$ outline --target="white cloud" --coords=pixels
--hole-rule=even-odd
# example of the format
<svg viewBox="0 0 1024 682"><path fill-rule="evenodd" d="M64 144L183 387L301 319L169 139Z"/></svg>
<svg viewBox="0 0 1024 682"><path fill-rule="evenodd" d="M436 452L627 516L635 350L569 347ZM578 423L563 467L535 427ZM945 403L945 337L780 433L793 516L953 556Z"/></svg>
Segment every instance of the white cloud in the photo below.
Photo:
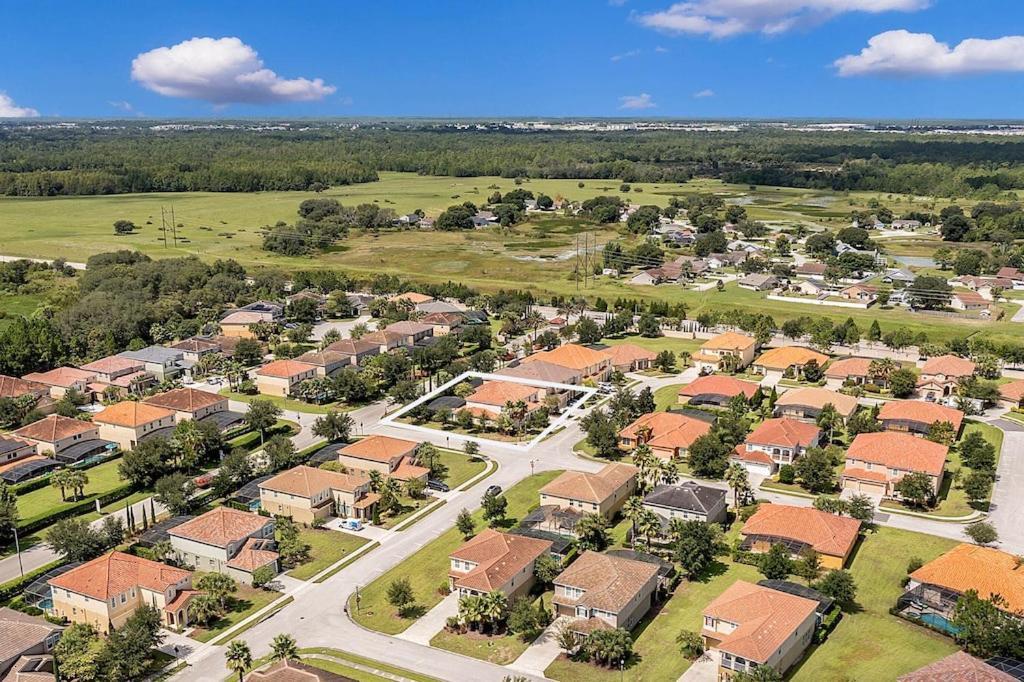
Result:
<svg viewBox="0 0 1024 682"><path fill-rule="evenodd" d="M37 117L41 114L35 109L26 107L20 107L16 105L13 99L4 92L0 90L0 118L18 118Z"/></svg>
<svg viewBox="0 0 1024 682"><path fill-rule="evenodd" d="M635 18L644 26L675 34L698 34L720 39L744 33L757 32L768 34L782 33L799 26L815 25L847 12L879 13L889 11L916 11L928 6L931 0L689 0L673 4L666 10L639 15Z"/></svg>
<svg viewBox="0 0 1024 682"><path fill-rule="evenodd" d="M657 107L653 101L651 95L645 93L637 95L628 95L619 98L620 102L619 109L632 110L642 110Z"/></svg>
<svg viewBox="0 0 1024 682"><path fill-rule="evenodd" d="M707 98L714 97L716 93L711 89L703 89L692 94L694 98Z"/></svg>
<svg viewBox="0 0 1024 682"><path fill-rule="evenodd" d="M132 78L147 88L165 96L198 99L221 105L233 103L263 103L319 100L335 92L337 88L326 84L319 78L311 80L304 78L285 79L265 67L255 50L235 37L216 38L203 37L191 39L170 47L161 47L138 55L132 62Z"/></svg>
<svg viewBox="0 0 1024 682"><path fill-rule="evenodd" d="M622 60L639 56L641 54L641 50L637 49L633 49L626 52L614 55L609 59L613 62L617 62Z"/></svg>
<svg viewBox="0 0 1024 682"><path fill-rule="evenodd" d="M113 101L107 101L110 106L126 113L135 115L140 117L144 116L143 112L137 110L132 103L124 100L115 100Z"/></svg>
<svg viewBox="0 0 1024 682"><path fill-rule="evenodd" d="M616 7L620 7L625 5L629 0L608 0L608 5Z"/></svg>
<svg viewBox="0 0 1024 682"><path fill-rule="evenodd" d="M951 48L949 44L937 41L933 35L926 33L914 33L904 30L894 30L881 33L869 39L868 45L857 54L844 56L834 62L840 76L879 75L906 76L933 76L1024 71L1024 36L1009 36L993 39L968 38Z"/></svg>

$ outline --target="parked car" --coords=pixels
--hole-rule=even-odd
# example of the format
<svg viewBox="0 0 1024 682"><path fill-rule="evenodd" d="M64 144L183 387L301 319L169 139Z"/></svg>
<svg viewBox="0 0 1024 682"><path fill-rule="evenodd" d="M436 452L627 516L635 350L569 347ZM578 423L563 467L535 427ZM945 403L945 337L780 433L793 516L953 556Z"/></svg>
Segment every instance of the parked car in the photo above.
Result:
<svg viewBox="0 0 1024 682"><path fill-rule="evenodd" d="M502 487L497 485L490 485L486 490L484 496L499 496L502 492Z"/></svg>
<svg viewBox="0 0 1024 682"><path fill-rule="evenodd" d="M449 492L450 490L449 485L442 481L434 479L428 479L427 486L429 489L441 492Z"/></svg>

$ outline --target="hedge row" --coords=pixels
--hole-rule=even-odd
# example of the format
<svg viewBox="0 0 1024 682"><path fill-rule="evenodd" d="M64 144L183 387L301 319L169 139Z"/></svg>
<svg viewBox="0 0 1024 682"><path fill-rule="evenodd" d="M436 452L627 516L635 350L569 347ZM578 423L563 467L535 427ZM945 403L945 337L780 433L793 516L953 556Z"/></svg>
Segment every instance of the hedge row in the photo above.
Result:
<svg viewBox="0 0 1024 682"><path fill-rule="evenodd" d="M53 472L51 472L39 477L11 486L11 489L15 495L21 495L49 486ZM120 451L117 454L82 465L74 465L66 468L84 471L104 463L114 460L121 456Z"/></svg>
<svg viewBox="0 0 1024 682"><path fill-rule="evenodd" d="M68 562L61 560L57 560L27 573L23 576L0 585L0 604L5 604L11 599L18 595L32 582L49 571L64 565Z"/></svg>
<svg viewBox="0 0 1024 682"><path fill-rule="evenodd" d="M125 498L135 492L135 487L129 483L114 489L95 498L84 500L58 511L34 518L28 522L18 526L19 535L28 535L50 526L61 520L94 511L97 499L101 507Z"/></svg>

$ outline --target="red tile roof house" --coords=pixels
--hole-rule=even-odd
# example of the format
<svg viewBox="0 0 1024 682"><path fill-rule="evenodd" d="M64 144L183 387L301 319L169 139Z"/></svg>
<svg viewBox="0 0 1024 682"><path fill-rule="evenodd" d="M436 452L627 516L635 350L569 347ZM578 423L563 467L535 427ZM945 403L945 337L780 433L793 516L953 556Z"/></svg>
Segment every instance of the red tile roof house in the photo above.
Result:
<svg viewBox="0 0 1024 682"><path fill-rule="evenodd" d="M338 461L347 468L362 472L377 471L386 476L393 477L401 481L416 479L426 481L430 470L417 464L416 450L420 446L418 442L378 435L372 435L345 446L338 451Z"/></svg>
<svg viewBox="0 0 1024 682"><path fill-rule="evenodd" d="M991 307L991 302L985 299L981 294L971 291L958 291L953 293L950 302L950 307L955 310L970 311L989 311Z"/></svg>
<svg viewBox="0 0 1024 682"><path fill-rule="evenodd" d="M844 470L841 477L841 485L846 490L893 499L901 498L895 489L897 483L908 473L924 473L931 479L933 496L937 496L941 487L945 463L949 447L904 433L892 432L878 432L857 434L846 453Z"/></svg>
<svg viewBox="0 0 1024 682"><path fill-rule="evenodd" d="M965 414L959 410L927 402L914 400L898 400L886 402L879 411L878 418L885 429L889 431L902 431L924 436L928 434L933 424L937 422L947 422L952 425L955 433L959 434Z"/></svg>
<svg viewBox="0 0 1024 682"><path fill-rule="evenodd" d="M433 336L433 325L408 320L393 323L384 328L384 332L398 334L404 337L405 341L404 345L411 346L424 339Z"/></svg>
<svg viewBox="0 0 1024 682"><path fill-rule="evenodd" d="M920 375L917 381L917 390L924 397L936 398L948 396L955 393L962 378L973 376L976 369L975 363L971 360L948 354L928 359L922 366Z"/></svg>
<svg viewBox="0 0 1024 682"><path fill-rule="evenodd" d="M761 503L756 513L748 519L741 531L744 538L741 548L745 551L756 553L768 552L773 544L784 544L794 558L808 547L818 553L822 566L831 569L843 568L859 537L860 522L851 518L839 516L809 507L800 507L778 504Z"/></svg>
<svg viewBox="0 0 1024 682"><path fill-rule="evenodd" d="M691 383L679 389L678 394L678 403L695 406L702 405L710 405L722 407L727 406L735 396L742 395L748 400L753 397L759 387L757 383L741 380L725 375L706 375L698 378Z"/></svg>
<svg viewBox="0 0 1024 682"><path fill-rule="evenodd" d="M218 507L168 530L170 542L175 556L180 563L200 571L222 573L246 584L252 584L253 572L264 566L268 566L277 574L279 554L274 549L274 522L272 518L223 506Z"/></svg>
<svg viewBox="0 0 1024 682"><path fill-rule="evenodd" d="M532 413L543 406L543 401L548 389L516 382L495 380L483 382L473 393L465 397L465 408L477 415L482 415L491 420L496 420L508 403L516 403L521 401L525 404L527 414Z"/></svg>
<svg viewBox="0 0 1024 682"><path fill-rule="evenodd" d="M360 336L360 341L372 343L378 347L380 353L386 353L392 350L400 348L407 348L412 346L405 334L392 331L381 330Z"/></svg>
<svg viewBox="0 0 1024 682"><path fill-rule="evenodd" d="M139 443L153 437L170 437L175 425L175 412L155 405L130 401L122 401L106 408L94 417L94 422L99 425L99 433L101 438L117 443L122 450L133 450Z"/></svg>
<svg viewBox="0 0 1024 682"><path fill-rule="evenodd" d="M88 383L94 379L94 373L71 367L61 367L45 372L25 374L22 378L26 380L48 385L51 397L58 399L62 398L68 390L73 389L85 395L88 390Z"/></svg>
<svg viewBox="0 0 1024 682"><path fill-rule="evenodd" d="M711 431L710 423L685 415L668 412L657 412L643 415L618 433L620 449L630 451L642 444L647 444L655 455L663 459L681 460L686 458L690 446L695 440Z"/></svg>
<svg viewBox="0 0 1024 682"><path fill-rule="evenodd" d="M108 386L112 386L122 395L131 392L138 392L140 388L155 382L155 377L145 371L145 363L134 359L114 355L80 366L80 369L96 375L89 385L94 393L103 393Z"/></svg>
<svg viewBox="0 0 1024 682"><path fill-rule="evenodd" d="M42 383L6 375L0 374L0 398L18 399L30 395L35 401L33 408L43 414L52 414L56 407L56 401L50 396L50 387Z"/></svg>
<svg viewBox="0 0 1024 682"><path fill-rule="evenodd" d="M798 379L802 375L804 367L813 360L820 367L824 367L829 360L828 356L804 347L796 346L785 346L783 347L773 348L761 354L753 363L754 372L768 376L791 376Z"/></svg>
<svg viewBox="0 0 1024 682"><path fill-rule="evenodd" d="M583 633L592 631L595 625L600 628L620 628L631 630L647 613L653 604L658 582L658 564L602 554L587 549L555 579L552 602L557 616L573 617L577 620L569 626L583 624L577 631Z"/></svg>
<svg viewBox="0 0 1024 682"><path fill-rule="evenodd" d="M27 425L13 432L15 437L34 443L38 454L58 453L75 444L83 441L99 439L99 427L96 423L55 415L50 415L42 419Z"/></svg>
<svg viewBox="0 0 1024 682"><path fill-rule="evenodd" d="M0 434L0 473L4 470L8 464L37 454L36 443L4 434Z"/></svg>
<svg viewBox="0 0 1024 682"><path fill-rule="evenodd" d="M522 363L529 363L537 361L544 361L579 371L585 379L596 381L605 381L612 372L611 355L604 351L599 351L577 344L569 343L549 351L536 352L523 359Z"/></svg>
<svg viewBox="0 0 1024 682"><path fill-rule="evenodd" d="M896 682L1018 682L1016 678L996 668L991 665L962 651L958 651L942 659L898 678Z"/></svg>
<svg viewBox="0 0 1024 682"><path fill-rule="evenodd" d="M635 344L626 343L609 346L605 351L611 355L612 366L617 370L623 373L650 369L658 354Z"/></svg>
<svg viewBox="0 0 1024 682"><path fill-rule="evenodd" d="M349 367L353 364L351 356L334 350L325 349L321 351L310 351L294 358L295 361L315 365L317 369L318 376L323 377L330 377L334 375L344 368Z"/></svg>
<svg viewBox="0 0 1024 682"><path fill-rule="evenodd" d="M463 325L465 317L463 313L459 312L436 312L425 315L417 320L422 324L432 326L432 336L444 336L449 334L458 332Z"/></svg>
<svg viewBox="0 0 1024 682"><path fill-rule="evenodd" d="M333 342L323 350L328 351L339 352L349 357L350 364L355 365L359 365L365 360L381 353L380 345L360 339L346 339Z"/></svg>
<svg viewBox="0 0 1024 682"><path fill-rule="evenodd" d="M260 394L282 397L286 397L292 394L297 386L304 381L316 378L318 374L318 369L316 365L294 360L281 359L273 361L256 370L256 386Z"/></svg>
<svg viewBox="0 0 1024 682"><path fill-rule="evenodd" d="M704 609L702 635L707 651L719 653L717 680L728 680L737 672L749 673L761 666L772 668L781 675L799 661L812 641L816 626L816 601L744 581L736 581Z"/></svg>
<svg viewBox="0 0 1024 682"><path fill-rule="evenodd" d="M849 357L833 360L825 370L826 384L829 388L838 388L844 385L860 385L871 383L873 379L869 369L873 359L858 357Z"/></svg>
<svg viewBox="0 0 1024 682"><path fill-rule="evenodd" d="M822 431L815 425L786 417L767 419L750 433L743 444L737 446L730 459L743 465L750 473L765 476L774 474L781 465L791 464L811 447L818 446Z"/></svg>
<svg viewBox="0 0 1024 682"><path fill-rule="evenodd" d="M1000 404L1005 407L1012 409L1024 406L1024 380L1018 380L999 385L1000 400Z"/></svg>
<svg viewBox="0 0 1024 682"><path fill-rule="evenodd" d="M819 387L801 387L788 389L776 400L775 409L777 415L783 416L806 421L815 421L827 404L831 404L843 419L844 423L856 412L859 406L857 398Z"/></svg>
<svg viewBox="0 0 1024 682"><path fill-rule="evenodd" d="M372 493L369 478L358 474L347 474L301 465L282 472L259 484L261 508L273 515L287 516L296 522L311 525L332 515L342 518L351 517L365 519L371 519L380 494Z"/></svg>
<svg viewBox="0 0 1024 682"><path fill-rule="evenodd" d="M699 351L691 356L694 366L703 372L711 372L723 369L723 358L730 357L735 358L734 364L736 369L742 369L751 363L754 359L757 344L755 338L735 332L725 332L709 339L701 346Z"/></svg>
<svg viewBox="0 0 1024 682"><path fill-rule="evenodd" d="M199 421L216 414L228 411L229 403L228 398L218 394L191 388L185 387L175 389L154 395L146 399L145 403L166 409L175 412L177 421L192 419Z"/></svg>
<svg viewBox="0 0 1024 682"><path fill-rule="evenodd" d="M597 513L611 520L636 489L638 469L632 465L621 463L608 463L597 472L566 471L540 489L540 505L581 510L585 513Z"/></svg>
<svg viewBox="0 0 1024 682"><path fill-rule="evenodd" d="M482 595L494 591L500 591L509 598L526 594L534 582L534 563L540 556L550 551L553 542L524 536L499 532L488 527L450 554L449 588L461 595Z"/></svg>

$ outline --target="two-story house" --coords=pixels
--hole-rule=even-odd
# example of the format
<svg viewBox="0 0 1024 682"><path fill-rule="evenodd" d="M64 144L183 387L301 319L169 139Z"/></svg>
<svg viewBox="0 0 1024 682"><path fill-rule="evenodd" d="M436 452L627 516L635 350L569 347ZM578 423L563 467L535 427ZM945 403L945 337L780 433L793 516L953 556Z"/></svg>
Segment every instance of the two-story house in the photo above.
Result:
<svg viewBox="0 0 1024 682"><path fill-rule="evenodd" d="M712 427L710 422L686 415L672 412L656 412L643 415L628 425L618 433L620 449L630 451L645 443L657 457L668 460L684 460L687 456L690 445L698 438L710 432Z"/></svg>
<svg viewBox="0 0 1024 682"><path fill-rule="evenodd" d="M316 378L318 374L318 369L316 365L289 359L280 359L271 362L259 368L255 374L255 383L260 394L282 397L286 397L293 394L296 387L304 381Z"/></svg>
<svg viewBox="0 0 1024 682"><path fill-rule="evenodd" d="M377 471L385 476L389 476L401 481L416 479L426 481L429 474L429 469L418 464L416 453L419 442L379 435L370 435L338 450L338 461L347 468L362 472Z"/></svg>
<svg viewBox="0 0 1024 682"><path fill-rule="evenodd" d="M89 442L96 443L101 450L105 444L100 439L98 425L92 422L80 420L53 414L14 431L13 435L18 438L26 440L34 444L38 454L51 454L58 455L83 443Z"/></svg>
<svg viewBox="0 0 1024 682"><path fill-rule="evenodd" d="M846 454L845 465L841 478L841 485L845 490L894 499L901 498L895 487L903 477L912 473L922 473L929 477L933 497L937 496L942 484L945 463L949 448L945 445L916 437L907 433L889 432L861 433L855 437Z"/></svg>
<svg viewBox="0 0 1024 682"><path fill-rule="evenodd" d="M955 394L961 380L973 376L977 365L971 360L950 354L930 358L923 363L917 382L917 389L920 395L926 398L937 399Z"/></svg>
<svg viewBox="0 0 1024 682"><path fill-rule="evenodd" d="M809 448L818 446L822 430L815 425L787 417L782 417L765 420L748 435L744 443L737 446L730 459L739 463L747 469L750 473L763 476L774 474L781 465L791 464Z"/></svg>
<svg viewBox="0 0 1024 682"><path fill-rule="evenodd" d="M289 517L296 522L308 525L331 516L370 519L380 495L371 492L370 481L367 476L340 473L302 465L280 473L259 484L261 508L271 514Z"/></svg>
<svg viewBox="0 0 1024 682"><path fill-rule="evenodd" d="M597 472L566 471L540 489L540 505L576 509L586 513L600 514L609 520L613 518L636 488L638 469L632 465L621 463L608 463Z"/></svg>
<svg viewBox="0 0 1024 682"><path fill-rule="evenodd" d="M557 616L573 617L578 624L574 629L580 632L593 630L592 618L602 622L596 626L631 630L652 607L658 583L658 564L599 553L587 549L555 579L553 602Z"/></svg>
<svg viewBox="0 0 1024 682"><path fill-rule="evenodd" d="M466 542L450 554L449 588L461 595L482 595L498 590L510 598L526 594L535 581L534 570L535 561L543 554L550 552L553 542L515 534L504 533L487 528Z"/></svg>
<svg viewBox="0 0 1024 682"><path fill-rule="evenodd" d="M185 371L184 356L182 351L158 345L152 345L142 349L125 351L118 356L140 361L144 364L144 370L154 376L160 382L170 381L178 377Z"/></svg>
<svg viewBox="0 0 1024 682"><path fill-rule="evenodd" d="M99 434L101 438L117 443L122 450L131 450L145 440L156 436L171 437L175 423L175 412L152 404L129 401L123 401L107 407L94 417L94 422L99 425Z"/></svg>
<svg viewBox="0 0 1024 682"><path fill-rule="evenodd" d="M680 519L685 521L696 520L708 523L724 523L727 519L727 490L700 484L691 479L677 484L661 484L654 487L643 499L643 507L655 513L661 522L663 536L667 536L672 519Z"/></svg>
<svg viewBox="0 0 1024 682"><path fill-rule="evenodd" d="M277 574L279 554L274 550L274 522L272 518L221 506L172 528L168 532L173 553L180 563L201 571L222 573L246 584L252 584L253 572L267 565Z"/></svg>
<svg viewBox="0 0 1024 682"><path fill-rule="evenodd" d="M728 369L738 370L750 365L754 359L756 346L756 340L752 337L734 332L725 332L710 339L701 346L698 352L692 355L691 359L694 364L703 374Z"/></svg>
<svg viewBox="0 0 1024 682"><path fill-rule="evenodd" d="M74 391L85 396L88 392L88 385L96 376L91 372L72 367L60 367L55 369L43 372L37 372L24 375L22 379L32 382L45 385L49 388L50 396L54 399L59 400L69 391Z"/></svg>
<svg viewBox="0 0 1024 682"><path fill-rule="evenodd" d="M542 361L562 366L579 372L585 380L604 381L609 377L612 371L612 359L609 353L592 349L579 344L569 343L548 351L543 351L532 354L523 359L523 363Z"/></svg>
<svg viewBox="0 0 1024 682"><path fill-rule="evenodd" d="M924 401L912 400L893 400L885 403L881 408L878 415L878 420L886 430L905 432L923 436L929 433L933 424L945 422L951 425L955 434L959 434L964 421L964 413L956 409Z"/></svg>

